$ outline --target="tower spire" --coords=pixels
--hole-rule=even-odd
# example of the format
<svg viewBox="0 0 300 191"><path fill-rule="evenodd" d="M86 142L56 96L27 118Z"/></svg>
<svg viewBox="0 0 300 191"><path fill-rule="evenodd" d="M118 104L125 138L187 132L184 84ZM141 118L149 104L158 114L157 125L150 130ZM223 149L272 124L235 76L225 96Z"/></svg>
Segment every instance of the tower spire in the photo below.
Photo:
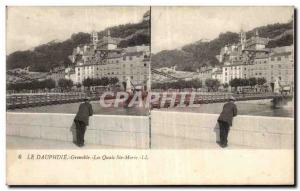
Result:
<svg viewBox="0 0 300 191"><path fill-rule="evenodd" d="M98 40L98 33L97 32L93 30L91 34L92 43L95 45L97 44Z"/></svg>
<svg viewBox="0 0 300 191"><path fill-rule="evenodd" d="M240 43L242 46L242 50L244 50L246 45L246 33L243 31L243 27L241 27L240 36Z"/></svg>

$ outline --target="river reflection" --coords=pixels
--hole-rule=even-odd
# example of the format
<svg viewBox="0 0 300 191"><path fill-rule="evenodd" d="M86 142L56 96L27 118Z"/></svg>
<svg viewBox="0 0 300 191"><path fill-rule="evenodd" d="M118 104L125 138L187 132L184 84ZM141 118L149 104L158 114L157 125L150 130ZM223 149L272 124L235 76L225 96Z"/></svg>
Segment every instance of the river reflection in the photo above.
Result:
<svg viewBox="0 0 300 191"><path fill-rule="evenodd" d="M238 110L238 115L245 115L264 116L285 117L294 117L294 106L292 102L290 102L285 106L278 108L274 109L271 104L271 100L253 100L251 101L240 101L236 102ZM198 107L194 108L189 107L179 108L169 108L159 109L161 110L170 111L174 111L191 112L204 113L219 114L222 110L224 103L214 103L210 104L203 104Z"/></svg>

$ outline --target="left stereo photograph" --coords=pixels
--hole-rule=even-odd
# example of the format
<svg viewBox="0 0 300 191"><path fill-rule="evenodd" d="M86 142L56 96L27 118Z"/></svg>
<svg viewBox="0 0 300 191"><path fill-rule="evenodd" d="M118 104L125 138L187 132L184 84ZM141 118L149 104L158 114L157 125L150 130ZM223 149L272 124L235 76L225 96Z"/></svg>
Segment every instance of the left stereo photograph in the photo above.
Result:
<svg viewBox="0 0 300 191"><path fill-rule="evenodd" d="M129 149L150 149L149 120L150 107L146 100L150 90L150 72L151 12L150 7L47 7L30 7L8 6L6 10L6 60L6 86L7 150L38 149Z"/></svg>

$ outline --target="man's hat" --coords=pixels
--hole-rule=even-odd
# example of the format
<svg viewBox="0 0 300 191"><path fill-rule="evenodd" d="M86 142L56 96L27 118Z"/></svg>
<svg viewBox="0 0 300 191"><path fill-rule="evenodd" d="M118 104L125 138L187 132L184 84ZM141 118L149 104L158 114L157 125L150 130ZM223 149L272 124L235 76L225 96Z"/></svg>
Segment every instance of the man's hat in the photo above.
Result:
<svg viewBox="0 0 300 191"><path fill-rule="evenodd" d="M91 98L87 96L85 96L83 100L85 101L89 101Z"/></svg>
<svg viewBox="0 0 300 191"><path fill-rule="evenodd" d="M232 96L231 97L230 95L229 100L236 101L236 98Z"/></svg>

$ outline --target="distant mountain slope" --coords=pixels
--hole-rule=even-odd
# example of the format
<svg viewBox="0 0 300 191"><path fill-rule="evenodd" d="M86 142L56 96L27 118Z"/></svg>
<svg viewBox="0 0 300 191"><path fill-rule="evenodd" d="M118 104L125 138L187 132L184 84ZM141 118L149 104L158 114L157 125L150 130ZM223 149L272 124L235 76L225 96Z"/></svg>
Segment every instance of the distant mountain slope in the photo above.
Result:
<svg viewBox="0 0 300 191"><path fill-rule="evenodd" d="M6 64L8 69L20 68L24 68L30 66L31 71L45 72L49 71L52 67L71 64L68 56L72 54L74 48L81 44L86 44L90 42L90 34L81 32L72 35L69 39L60 42L54 41L36 47L32 50L21 51L17 51L7 56L7 60ZM108 28L102 31L98 32L100 38L107 34L107 31L110 30L111 36L118 38L120 47L124 47L145 44L150 44L150 25L149 21L145 21L138 23L121 25Z"/></svg>
<svg viewBox="0 0 300 191"><path fill-rule="evenodd" d="M221 33L216 39L209 41L198 41L194 43L184 46L181 50L165 50L153 55L151 61L153 68L157 68L166 66L168 67L176 65L178 69L182 70L191 71L196 71L200 67L204 65L210 65L214 66L219 64L215 56L219 54L222 47L223 47L227 44L238 43L239 41L239 33L227 32L225 33ZM256 30L258 30L260 36L268 38L271 40L267 46L269 48L280 46L287 46L293 44L293 22L289 22L287 23L280 24L278 23L274 24L255 28L253 30L246 32L247 38L249 38L254 35Z"/></svg>

